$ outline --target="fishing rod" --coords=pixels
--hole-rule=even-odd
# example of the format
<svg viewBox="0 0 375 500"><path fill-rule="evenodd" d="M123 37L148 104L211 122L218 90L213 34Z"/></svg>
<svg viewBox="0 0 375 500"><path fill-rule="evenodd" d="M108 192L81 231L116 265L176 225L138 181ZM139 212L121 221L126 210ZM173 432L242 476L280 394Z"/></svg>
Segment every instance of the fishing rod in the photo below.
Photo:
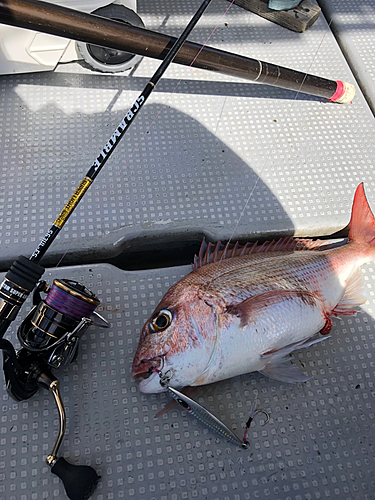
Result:
<svg viewBox="0 0 375 500"><path fill-rule="evenodd" d="M3 352L3 367L7 390L12 397L18 401L27 399L34 395L40 387L47 388L54 398L59 417L59 431L52 450L45 461L53 473L60 477L70 500L85 500L91 496L100 478L92 467L72 465L57 455L64 436L66 425L66 416L59 388L59 381L52 372L66 365L75 359L80 338L90 325L109 328L109 323L95 311L100 302L93 292L83 285L73 280L63 279L55 279L50 287L40 279L45 270L39 263L42 258L88 189L102 169L183 44L212 0L204 0L180 36L173 45L156 71L111 136L66 204L29 259L22 255L13 263L0 286L0 348ZM33 306L16 333L22 349L16 351L11 342L3 338L10 324L16 317L22 305L33 290ZM47 294L44 299L41 294Z"/></svg>
<svg viewBox="0 0 375 500"><path fill-rule="evenodd" d="M0 0L0 23L35 30L70 39L129 52L158 59L164 59L169 49L177 41L174 37L89 14L37 0ZM327 99L333 102L350 103L355 93L354 85L346 82L331 80L310 74L206 46L202 47L198 44L187 41L172 62L220 73L276 87L299 92Z"/></svg>

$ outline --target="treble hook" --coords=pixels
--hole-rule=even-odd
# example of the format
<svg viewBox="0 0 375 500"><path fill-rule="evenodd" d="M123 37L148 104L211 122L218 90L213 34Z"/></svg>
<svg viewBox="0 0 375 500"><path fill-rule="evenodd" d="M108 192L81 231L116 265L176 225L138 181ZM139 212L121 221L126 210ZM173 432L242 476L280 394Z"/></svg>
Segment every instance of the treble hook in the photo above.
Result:
<svg viewBox="0 0 375 500"><path fill-rule="evenodd" d="M248 447L249 443L246 438L247 438L247 434L251 424L254 418L257 413L262 413L266 416L266 420L262 426L266 425L270 420L270 416L268 412L262 409L258 408L255 407L256 403L254 401L253 408L250 413L249 419L246 423L246 428L244 433L242 447L246 449Z"/></svg>

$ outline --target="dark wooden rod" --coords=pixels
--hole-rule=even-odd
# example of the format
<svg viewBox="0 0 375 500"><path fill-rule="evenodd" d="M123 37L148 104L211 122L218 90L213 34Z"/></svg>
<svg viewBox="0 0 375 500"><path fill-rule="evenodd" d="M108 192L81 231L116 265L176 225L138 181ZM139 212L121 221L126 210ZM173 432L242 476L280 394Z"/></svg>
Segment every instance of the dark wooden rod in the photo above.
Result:
<svg viewBox="0 0 375 500"><path fill-rule="evenodd" d="M97 45L118 49L145 56L162 60L176 41L175 37L128 25L64 7L37 0L0 0L0 23L29 29ZM193 64L194 67L234 76L239 78L312 95L336 101L343 97L348 85L335 81L304 73L258 60L245 57L211 47L205 46ZM185 65L190 65L200 49L200 45L192 42L186 41L174 59L174 63Z"/></svg>

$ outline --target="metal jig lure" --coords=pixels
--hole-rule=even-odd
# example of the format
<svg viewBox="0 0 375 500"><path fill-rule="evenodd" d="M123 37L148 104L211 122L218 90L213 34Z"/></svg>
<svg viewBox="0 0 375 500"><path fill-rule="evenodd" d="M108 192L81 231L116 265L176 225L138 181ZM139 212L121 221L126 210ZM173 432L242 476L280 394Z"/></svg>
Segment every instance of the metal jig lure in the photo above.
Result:
<svg viewBox="0 0 375 500"><path fill-rule="evenodd" d="M269 422L270 418L269 414L264 410L256 408L256 402L253 403L251 412L248 420L246 423L246 429L242 440L237 436L222 422L204 407L189 397L169 385L171 378L171 373L169 369L165 374L155 368L152 370L159 374L161 386L167 389L170 395L181 407L194 416L212 430L229 441L231 443L246 449L248 447L247 434L252 421L257 413L263 413L266 417L266 421L263 425L267 424Z"/></svg>

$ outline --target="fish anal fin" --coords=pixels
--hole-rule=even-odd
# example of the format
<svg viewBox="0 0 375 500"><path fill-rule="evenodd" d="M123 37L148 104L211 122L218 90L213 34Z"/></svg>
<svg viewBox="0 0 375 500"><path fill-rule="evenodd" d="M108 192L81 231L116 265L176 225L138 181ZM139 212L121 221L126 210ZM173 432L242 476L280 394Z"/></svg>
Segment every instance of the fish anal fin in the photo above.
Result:
<svg viewBox="0 0 375 500"><path fill-rule="evenodd" d="M294 300L299 299L312 306L316 305L318 298L313 293L302 290L281 290L274 290L262 293L251 297L238 304L228 307L227 313L235 315L240 318L240 327L243 328L255 320L262 311L264 309L287 300Z"/></svg>
<svg viewBox="0 0 375 500"><path fill-rule="evenodd" d="M334 316L347 316L354 315L358 312L352 307L363 305L367 300L363 284L362 277L360 269L358 269L353 275L348 283L346 288L344 294L337 305L330 314Z"/></svg>
<svg viewBox="0 0 375 500"><path fill-rule="evenodd" d="M310 379L311 377L306 376L301 369L296 366L289 364L284 364L291 359L287 356L294 350L311 346L328 338L329 337L317 337L319 338L313 337L305 338L277 349L265 353L260 357L268 362L264 368L259 372L271 378L279 381L291 383L304 382Z"/></svg>
<svg viewBox="0 0 375 500"><path fill-rule="evenodd" d="M283 382L292 383L305 382L311 378L305 375L301 369L296 366L292 365L287 365L283 364L273 365L272 364L266 366L260 373L267 376L272 379Z"/></svg>
<svg viewBox="0 0 375 500"><path fill-rule="evenodd" d="M309 347L315 344L319 343L328 337L318 337L314 336L306 338L300 340L283 346L279 348L276 348L261 354L261 358L268 360L268 364L277 364L282 363L288 361L287 355L288 355L294 350L302 348Z"/></svg>

